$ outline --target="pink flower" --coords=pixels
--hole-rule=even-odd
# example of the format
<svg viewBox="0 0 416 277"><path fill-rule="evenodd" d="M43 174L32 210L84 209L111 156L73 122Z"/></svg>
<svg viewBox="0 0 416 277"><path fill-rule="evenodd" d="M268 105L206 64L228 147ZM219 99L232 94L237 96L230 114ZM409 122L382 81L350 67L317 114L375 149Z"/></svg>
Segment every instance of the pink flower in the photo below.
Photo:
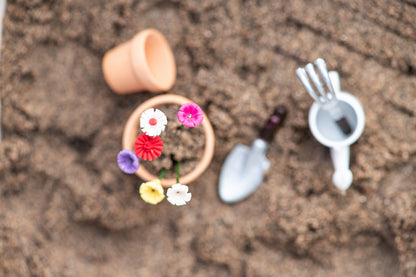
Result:
<svg viewBox="0 0 416 277"><path fill-rule="evenodd" d="M177 114L178 119L184 126L189 127L193 127L197 126L201 124L203 120L203 112L202 110L197 104L193 103L187 103L183 105L182 105L178 113Z"/></svg>

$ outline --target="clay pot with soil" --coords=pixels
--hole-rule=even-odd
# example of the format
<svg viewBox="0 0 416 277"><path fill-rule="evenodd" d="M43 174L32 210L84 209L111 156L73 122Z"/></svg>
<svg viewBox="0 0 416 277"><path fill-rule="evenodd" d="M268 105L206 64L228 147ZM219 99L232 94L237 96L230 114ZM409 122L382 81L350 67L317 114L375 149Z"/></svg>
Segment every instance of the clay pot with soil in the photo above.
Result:
<svg viewBox="0 0 416 277"><path fill-rule="evenodd" d="M211 162L214 153L215 139L213 129L209 120L204 112L204 118L201 125L194 128L183 128L175 117L179 107L192 101L182 96L176 95L169 94L154 97L144 102L136 108L129 118L125 126L122 142L123 149L133 150L134 144L137 137L140 132L140 118L143 112L151 108L156 108L165 112L168 118L168 123L165 131L161 136L164 143L164 150L159 158L150 162L140 160L140 167L135 174L145 181L150 181L158 178L161 168L166 168L168 172L161 181L163 187L169 187L176 183L176 179L174 176L174 166L175 162L180 162L181 166L180 183L184 185L188 184L194 181L204 172Z"/></svg>

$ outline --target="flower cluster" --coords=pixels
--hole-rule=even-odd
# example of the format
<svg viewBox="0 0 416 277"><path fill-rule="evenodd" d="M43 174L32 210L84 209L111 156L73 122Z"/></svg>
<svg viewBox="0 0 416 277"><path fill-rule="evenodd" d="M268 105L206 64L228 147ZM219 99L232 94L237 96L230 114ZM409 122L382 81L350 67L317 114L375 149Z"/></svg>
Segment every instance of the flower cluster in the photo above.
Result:
<svg viewBox="0 0 416 277"><path fill-rule="evenodd" d="M117 159L119 167L122 171L128 174L135 174L139 168L139 159L151 161L161 156L164 144L160 136L163 131L165 131L167 124L167 117L163 112L157 109L150 108L142 113L140 119L140 128L142 132L138 136L134 144L134 152L126 149L119 152ZM163 169L158 179L149 182L145 182L141 184L139 191L141 198L146 202L154 205L162 201L165 197L164 191L161 182L166 170ZM182 105L177 114L177 118L185 127L195 127L201 124L204 116L201 108L196 103L187 103ZM176 162L176 183L166 191L167 199L171 204L179 206L184 205L191 199L191 193L188 192L189 188L185 185L179 184L179 175L180 163Z"/></svg>
<svg viewBox="0 0 416 277"><path fill-rule="evenodd" d="M141 185L139 191L141 198L147 203L155 205L162 201L165 197L164 192L160 179L157 179L152 181L143 183ZM173 205L179 206L184 205L191 200L192 194L187 191L189 190L188 186L179 183L175 183L170 189L169 187L166 194L167 196L167 200Z"/></svg>

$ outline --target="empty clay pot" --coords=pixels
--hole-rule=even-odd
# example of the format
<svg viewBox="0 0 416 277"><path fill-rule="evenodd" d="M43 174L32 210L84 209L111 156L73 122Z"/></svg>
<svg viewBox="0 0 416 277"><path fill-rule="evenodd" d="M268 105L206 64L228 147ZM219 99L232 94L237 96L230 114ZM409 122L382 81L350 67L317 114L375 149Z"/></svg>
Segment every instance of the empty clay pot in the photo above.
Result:
<svg viewBox="0 0 416 277"><path fill-rule="evenodd" d="M174 57L171 49L165 38L159 31L152 29L147 29L140 32L130 40L108 51L104 56L102 66L105 79L108 85L116 92L120 94L124 94L141 91L161 92L169 90L174 84L176 77L176 67Z"/></svg>
<svg viewBox="0 0 416 277"><path fill-rule="evenodd" d="M182 96L169 94L157 96L144 102L136 108L134 112L130 116L125 126L123 136L122 143L123 149L128 149L133 151L135 141L139 133L140 117L144 111L150 108L154 108L160 105L171 104L176 104L181 105L192 102L188 99ZM215 139L213 129L209 120L204 112L204 118L202 122L202 126L205 134L205 147L203 155L194 170L180 178L180 183L184 185L188 184L195 180L204 172L211 162L214 153ZM149 181L159 178L156 176L151 174L141 165L136 173L143 181ZM164 187L169 187L176 183L176 178L167 179L165 178L160 181Z"/></svg>

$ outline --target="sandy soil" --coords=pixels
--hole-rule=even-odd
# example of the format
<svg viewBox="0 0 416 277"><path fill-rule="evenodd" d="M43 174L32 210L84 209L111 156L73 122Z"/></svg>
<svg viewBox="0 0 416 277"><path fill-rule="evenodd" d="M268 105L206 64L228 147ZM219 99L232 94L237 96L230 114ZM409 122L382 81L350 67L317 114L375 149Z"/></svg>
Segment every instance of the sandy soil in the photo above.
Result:
<svg viewBox="0 0 416 277"><path fill-rule="evenodd" d="M1 77L4 140L0 144L0 276L373 276L416 276L416 123L415 119L416 101L416 2L379 0L289 1L199 1L67 0L63 1L9 0L4 25ZM122 174L114 161L120 148L123 125L136 106L155 94L146 92L127 96L117 96L105 85L100 64L105 52L146 27L153 27L165 34L174 51L178 72L177 81L171 92L191 98L206 111L214 126L217 142L214 160L202 177L191 185L193 198L189 205L177 209L165 201L156 207L137 200L136 189L140 181L137 177ZM342 89L358 96L366 112L366 128L361 138L352 148L351 166L355 180L343 197L331 183L332 167L328 151L313 139L307 125L307 114L312 102L295 76L295 69L319 57L325 58L329 68L340 72ZM279 131L268 154L272 167L259 189L245 201L232 205L221 203L217 193L218 174L225 157L236 143L250 144L270 112L280 103L290 108L285 127Z"/></svg>

